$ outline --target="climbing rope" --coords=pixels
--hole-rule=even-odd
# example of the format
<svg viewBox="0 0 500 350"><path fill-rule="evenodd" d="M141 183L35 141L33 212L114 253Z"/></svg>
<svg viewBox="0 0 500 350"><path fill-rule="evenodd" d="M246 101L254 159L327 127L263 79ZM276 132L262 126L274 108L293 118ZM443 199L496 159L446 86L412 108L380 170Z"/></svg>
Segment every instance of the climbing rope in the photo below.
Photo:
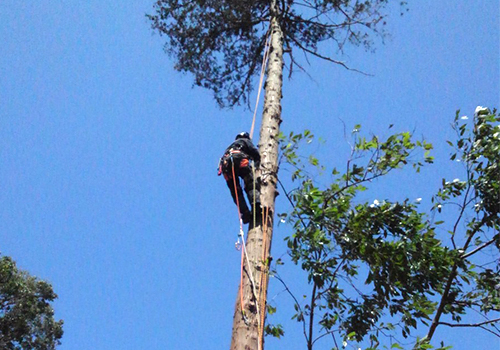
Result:
<svg viewBox="0 0 500 350"><path fill-rule="evenodd" d="M263 224L262 228L263 232L263 241L262 258L261 263L263 266L261 272L260 286L259 301L261 302L260 309L265 311L266 304L265 300L265 296L267 284L268 272L267 244L267 240L268 218L269 208L265 207L267 208L262 208L262 212ZM259 324L259 341L263 342L263 337L265 325L265 312L261 312L261 318Z"/></svg>
<svg viewBox="0 0 500 350"><path fill-rule="evenodd" d="M261 305L258 310L262 310L258 316L258 350L263 350L263 338L264 326L263 321L265 317L265 310ZM253 216L253 227L256 227L256 211L257 213L256 206L256 181L255 166L256 165L252 164L253 186L253 212L252 210ZM259 305L261 298L262 284L261 282L259 293L259 297L256 301L256 304ZM261 281L262 283L262 274L261 276Z"/></svg>
<svg viewBox="0 0 500 350"><path fill-rule="evenodd" d="M257 294L251 266L246 249L246 244L244 236L243 226L240 208L237 187L236 181L237 181L235 173L234 164L232 157L231 158L232 172L234 188L235 192L236 202L238 213L240 228L239 236L240 236L242 240L241 245L242 246L241 253L241 258L240 281L240 301L242 316L246 323L246 316L244 310L243 285L244 256L246 258L249 274L249 278L251 283L252 289L253 294L256 300L256 304L258 320L260 322L260 309L257 298ZM260 323L259 323L258 327L260 328Z"/></svg>
<svg viewBox="0 0 500 350"><path fill-rule="evenodd" d="M269 56L270 46L270 38L271 40L270 30L268 30L267 37L265 43L265 48L262 62L261 69L259 84L256 101L251 128L250 133L250 139L252 139L254 130L257 111L258 106L263 83L264 76Z"/></svg>
<svg viewBox="0 0 500 350"><path fill-rule="evenodd" d="M237 180L235 175L234 164L231 157L233 180L240 227L239 237L241 237L241 258L240 281L240 302L242 317L246 324L247 320L244 310L243 285L244 258L246 258L253 295L256 300L257 317L259 338L258 341L258 350L263 350L263 338L265 314L264 310L260 304L261 297L263 286L262 282L267 279L264 275L268 274L265 265L261 275L261 287L258 295L252 272L252 267L250 263L246 249L246 244L244 236L243 225L240 208L236 182ZM267 35L261 68L258 91L249 135L251 140L253 137L257 111L265 73L269 57L271 33L269 28ZM255 193L256 185L255 168L252 164L253 180L253 220L254 228L256 225L256 197ZM267 245L266 238L264 238L263 262ZM239 238L236 244L237 249L240 247ZM264 230L264 235L267 230L267 226ZM265 300L263 303L265 309Z"/></svg>
<svg viewBox="0 0 500 350"><path fill-rule="evenodd" d="M252 289L253 294L256 300L256 305L258 320L260 320L260 309L257 298L257 294L254 280L252 270L248 256L246 249L246 245L245 243L243 231L240 232L242 239L242 243L244 254L246 259L247 265L249 268L249 278L251 283Z"/></svg>
<svg viewBox="0 0 500 350"><path fill-rule="evenodd" d="M236 182L234 166L233 158L231 157L232 168L232 172L234 187L236 202L237 208L240 227L240 236L243 231L243 226L240 209ZM243 292L242 285L243 287L242 281L243 283L243 267L244 259L243 257L244 251L242 248L241 253L241 263L240 286L240 301L241 311L244 318L245 318L244 309ZM238 241L236 244L237 249L239 244L239 239L238 237ZM245 243L243 240L243 247Z"/></svg>
<svg viewBox="0 0 500 350"><path fill-rule="evenodd" d="M265 42L265 46L261 68L259 84L252 122L249 136L252 140L254 131L257 111L260 99L260 95L262 90L262 86L267 65L269 57L271 34L270 36L271 30L269 29L267 33L267 37ZM259 307L259 305L261 298L261 293L259 293L259 297L256 301L258 316L258 350L261 350L263 347L263 341L264 323L265 313L264 309ZM254 228L256 225L256 201L255 190L256 186L255 167L252 165L253 177L253 220ZM261 292L263 285L261 283L259 292ZM262 282L262 275L266 273L263 271L261 275L261 282ZM259 309L264 311L260 312L259 313Z"/></svg>

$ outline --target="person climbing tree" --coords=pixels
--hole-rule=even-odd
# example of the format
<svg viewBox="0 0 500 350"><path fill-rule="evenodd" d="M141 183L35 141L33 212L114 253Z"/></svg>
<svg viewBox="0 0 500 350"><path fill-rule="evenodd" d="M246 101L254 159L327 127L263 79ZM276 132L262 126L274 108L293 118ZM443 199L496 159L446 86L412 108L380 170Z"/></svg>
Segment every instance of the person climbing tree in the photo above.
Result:
<svg viewBox="0 0 500 350"><path fill-rule="evenodd" d="M243 223L249 223L251 218L251 212L248 207L244 198L239 178L243 178L245 192L251 207L255 202L255 208L260 208L260 194L258 181L254 181L253 173L250 164L250 160L254 161L257 168L260 162L260 155L258 150L253 144L247 132L241 132L236 137L234 142L228 146L219 162L219 168L218 175L223 174L235 204L238 205ZM259 210L255 211L258 215Z"/></svg>

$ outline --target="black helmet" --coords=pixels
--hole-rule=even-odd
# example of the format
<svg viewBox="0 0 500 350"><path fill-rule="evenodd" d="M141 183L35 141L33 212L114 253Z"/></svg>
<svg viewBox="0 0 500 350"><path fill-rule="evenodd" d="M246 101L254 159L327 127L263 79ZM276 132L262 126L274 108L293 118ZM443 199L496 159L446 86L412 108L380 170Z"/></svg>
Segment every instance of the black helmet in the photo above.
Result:
<svg viewBox="0 0 500 350"><path fill-rule="evenodd" d="M236 137L235 140L242 139L240 138L250 139L249 133L247 132L243 132L239 133Z"/></svg>

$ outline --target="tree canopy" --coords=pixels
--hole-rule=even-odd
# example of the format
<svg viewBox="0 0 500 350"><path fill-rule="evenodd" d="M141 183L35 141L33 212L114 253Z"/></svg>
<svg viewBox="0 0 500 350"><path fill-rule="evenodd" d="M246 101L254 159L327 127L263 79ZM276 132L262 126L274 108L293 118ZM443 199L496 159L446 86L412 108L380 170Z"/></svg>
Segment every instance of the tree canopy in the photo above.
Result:
<svg viewBox="0 0 500 350"><path fill-rule="evenodd" d="M295 52L303 52L306 56L311 55L347 67L344 63L335 58L335 53L342 52L347 43L371 49L375 37L384 37L387 14L385 10L390 0L342 0L302 1L286 0L276 1L277 8L272 10L270 1L238 0L207 1L203 0L158 0L155 5L155 13L148 16L154 29L168 38L164 48L176 62L175 67L179 71L192 73L195 78L194 84L212 90L216 100L220 106L232 106L247 101L248 95L252 89L252 78L259 73L267 36L268 23L272 14L278 16L284 36L283 43L285 52L288 56L288 66L290 75L295 67L302 69L303 63L295 57Z"/></svg>
<svg viewBox="0 0 500 350"><path fill-rule="evenodd" d="M0 348L7 350L50 350L56 348L63 334L63 321L54 319L54 313L51 304L57 297L49 283L40 280L24 271L18 270L15 263L10 257L2 256L0 260Z"/></svg>
<svg viewBox="0 0 500 350"><path fill-rule="evenodd" d="M286 238L291 260L306 272L311 293L301 302L286 288L295 300L295 319L303 324L307 349L312 349L318 340L331 339L337 349L342 342L363 344L363 349L378 349L389 342L395 349L410 346L420 349L432 348L431 341L437 327L479 327L500 337L500 271L498 262L500 245L500 174L497 169L500 159L500 117L496 112L478 106L470 129L466 118L460 118L457 112L453 126L457 133L457 142L447 141L455 149L449 160L464 165L465 179L444 180L433 199L430 212L421 209L421 199L393 201L387 199L368 202L361 200L363 192L375 185L374 180L411 164L418 172L423 165L435 161L430 154L432 145L423 141L415 141L409 132L393 134L385 139L360 136L359 126L354 127L355 140L345 173L323 167L313 155L306 164L300 156L299 143L305 140L312 142L312 133L292 134L282 144L283 157L294 170L292 177L297 187L287 194L293 206L291 212L280 215L293 226L293 234ZM311 167L333 175L334 181L326 188L319 185ZM270 334L281 335L283 330L267 327ZM437 217L446 210L448 215L441 220ZM286 282L276 273L276 278L286 286Z"/></svg>

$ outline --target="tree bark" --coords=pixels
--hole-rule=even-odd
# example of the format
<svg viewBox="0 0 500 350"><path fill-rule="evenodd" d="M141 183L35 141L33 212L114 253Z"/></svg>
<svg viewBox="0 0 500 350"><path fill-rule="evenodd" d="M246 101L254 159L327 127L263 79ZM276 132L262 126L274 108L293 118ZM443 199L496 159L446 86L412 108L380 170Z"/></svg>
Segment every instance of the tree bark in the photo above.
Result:
<svg viewBox="0 0 500 350"><path fill-rule="evenodd" d="M266 301L268 281L268 264L272 238L278 167L278 137L281 120L281 109L283 62L283 35L279 20L279 15L276 0L271 0L271 41L269 61L265 86L265 93L263 113L260 134L259 150L261 155L261 165L258 171L261 188L261 194L262 214L258 215L255 224L251 223L248 232L246 246L249 264L244 259L244 270L242 284L238 293L233 320L233 327L231 345L230 350L262 350L264 342L264 325L266 310ZM240 290L243 289L243 310L241 306ZM253 276L253 282L249 278Z"/></svg>

